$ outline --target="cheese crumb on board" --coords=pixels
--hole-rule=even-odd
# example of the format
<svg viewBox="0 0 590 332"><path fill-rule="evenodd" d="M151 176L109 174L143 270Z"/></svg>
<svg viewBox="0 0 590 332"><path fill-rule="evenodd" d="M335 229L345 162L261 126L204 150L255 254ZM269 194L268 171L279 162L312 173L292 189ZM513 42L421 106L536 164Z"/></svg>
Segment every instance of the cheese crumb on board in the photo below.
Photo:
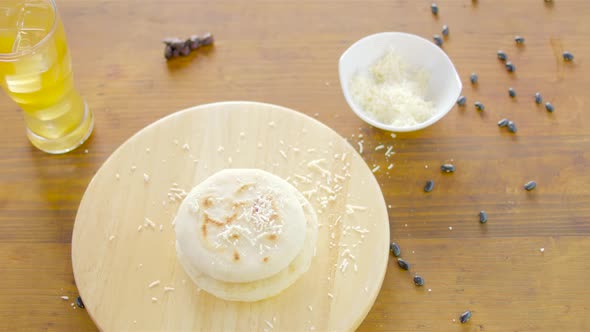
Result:
<svg viewBox="0 0 590 332"><path fill-rule="evenodd" d="M144 182L148 183L150 178L148 174L144 173L143 175L144 179Z"/></svg>
<svg viewBox="0 0 590 332"><path fill-rule="evenodd" d="M109 241L111 241L117 237L115 235L111 235L109 238Z"/></svg>
<svg viewBox="0 0 590 332"><path fill-rule="evenodd" d="M69 297L67 296L61 296L60 298L65 301L69 300Z"/></svg>
<svg viewBox="0 0 590 332"><path fill-rule="evenodd" d="M151 299L153 303L157 302L159 300L155 297L152 297Z"/></svg>
<svg viewBox="0 0 590 332"><path fill-rule="evenodd" d="M414 66L406 62L391 49L379 59L368 69L368 73L357 73L350 82L350 91L355 103L362 108L364 112L378 122L399 127L408 127L422 123L429 119L435 114L436 110L432 102L426 100L430 75L426 70Z"/></svg>
<svg viewBox="0 0 590 332"><path fill-rule="evenodd" d="M175 288L167 286L164 287L164 292L170 292L175 290Z"/></svg>
<svg viewBox="0 0 590 332"><path fill-rule="evenodd" d="M148 288L152 288L158 286L160 284L160 280L156 280L152 282L148 285Z"/></svg>

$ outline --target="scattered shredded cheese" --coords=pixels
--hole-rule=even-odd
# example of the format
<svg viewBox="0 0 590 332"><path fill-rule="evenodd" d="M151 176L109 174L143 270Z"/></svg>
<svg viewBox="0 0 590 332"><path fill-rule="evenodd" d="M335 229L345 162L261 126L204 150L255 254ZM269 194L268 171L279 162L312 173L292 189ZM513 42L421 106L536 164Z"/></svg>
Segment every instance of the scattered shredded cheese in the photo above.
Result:
<svg viewBox="0 0 590 332"><path fill-rule="evenodd" d="M378 151L385 148L386 147L382 144L379 145L375 147L375 151Z"/></svg>
<svg viewBox="0 0 590 332"><path fill-rule="evenodd" d="M149 219L150 218L145 217L144 221L145 219L145 221L150 227L155 228L155 226L156 226L154 222Z"/></svg>
<svg viewBox="0 0 590 332"><path fill-rule="evenodd" d="M150 178L148 174L144 173L143 175L144 179L144 182L148 183L146 182L148 182Z"/></svg>
<svg viewBox="0 0 590 332"><path fill-rule="evenodd" d="M67 296L61 296L61 299L65 301L69 300L69 297Z"/></svg>
<svg viewBox="0 0 590 332"><path fill-rule="evenodd" d="M282 158L288 159L286 153L282 150L279 151L279 153L284 157Z"/></svg>
<svg viewBox="0 0 590 332"><path fill-rule="evenodd" d="M160 284L160 280L156 280L152 282L148 285L148 288L152 288L158 286Z"/></svg>

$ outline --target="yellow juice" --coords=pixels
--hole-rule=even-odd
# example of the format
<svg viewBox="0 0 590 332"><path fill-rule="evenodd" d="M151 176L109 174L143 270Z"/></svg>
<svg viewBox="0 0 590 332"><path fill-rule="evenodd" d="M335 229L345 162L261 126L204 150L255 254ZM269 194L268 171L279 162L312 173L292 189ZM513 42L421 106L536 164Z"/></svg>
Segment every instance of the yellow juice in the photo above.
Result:
<svg viewBox="0 0 590 332"><path fill-rule="evenodd" d="M52 0L0 0L0 84L7 93L23 110L27 127L27 134L33 144L42 150L52 153L61 153L69 151L81 144L91 134L93 123L92 113L88 110L84 101L74 87L70 56L63 26L55 9L55 5Z"/></svg>

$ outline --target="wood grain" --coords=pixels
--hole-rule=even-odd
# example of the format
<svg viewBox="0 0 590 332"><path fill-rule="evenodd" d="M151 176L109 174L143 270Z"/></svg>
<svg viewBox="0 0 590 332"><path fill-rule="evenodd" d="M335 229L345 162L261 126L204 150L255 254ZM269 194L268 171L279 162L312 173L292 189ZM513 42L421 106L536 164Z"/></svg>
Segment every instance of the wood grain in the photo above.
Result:
<svg viewBox="0 0 590 332"><path fill-rule="evenodd" d="M287 331L324 330L350 331L357 328L368 313L380 289L388 260L389 234L388 214L381 191L371 171L349 143L332 130L309 116L275 105L246 102L229 102L203 105L172 114L143 129L123 144L100 168L84 195L77 214L72 240L72 259L77 285L91 316L102 331L141 331L152 330L175 331L220 331L263 330L270 328ZM169 189L173 187L188 191L211 175L225 168L261 168L283 178L305 194L317 213L319 227L317 243L312 244L315 255L308 271L290 287L274 297L251 303L224 301L200 290L185 272L176 256L173 221L182 197L168 197L179 191ZM155 279L162 283L152 288L148 287ZM358 206L362 210L350 211L349 206ZM174 287L174 291L166 292L163 287ZM327 203L327 195L334 195L334 199Z"/></svg>
<svg viewBox="0 0 590 332"><path fill-rule="evenodd" d="M589 331L590 292L585 285L590 262L583 255L590 250L590 151L590 120L587 88L590 21L590 2L583 0L555 1L549 5L540 0L440 1L438 19L430 14L430 1L170 1L58 0L58 4L68 34L77 85L96 115L96 132L82 148L63 156L49 156L33 149L26 140L22 116L7 96L0 97L3 119L0 123L0 274L0 330L96 331L86 313L59 299L61 295L77 296L69 258L72 228L79 201L93 174L113 151L139 129L168 114L198 104L227 100L256 100L291 107L319 119L356 144L358 132L364 135L366 163L388 167L382 151L372 152L378 144L393 144L396 154L390 159L395 165L392 171L375 173L388 203L392 240L400 242L406 258L426 280L425 288L414 288L408 274L390 265L380 296L359 330L415 331L448 330L477 331ZM451 111L443 120L423 131L391 138L388 133L368 127L351 113L342 96L337 79L337 58L351 43L368 34L383 31L405 31L429 38L448 23L452 34L443 46L461 74L468 107ZM218 38L214 49L166 64L160 39L169 36L183 37L209 30ZM503 49L518 67L516 73L509 76L495 56L497 49ZM494 124L504 116L518 123L519 133L511 136ZM557 108L551 115L531 101L537 90ZM452 321L467 308L474 311L471 322L460 327ZM437 166L452 159L458 168L456 174L441 175ZM577 58L567 65L560 59L561 50L570 50ZM421 189L427 178L437 181L433 192L425 195ZM477 212L486 209L491 219L482 227L477 221ZM533 192L524 192L521 185L534 178L539 184ZM512 39L516 34L526 37L526 46L517 49ZM476 99L486 104L486 113L477 113L471 105ZM472 88L467 77L472 71L479 74L479 85ZM506 94L511 85L519 95L512 101Z"/></svg>

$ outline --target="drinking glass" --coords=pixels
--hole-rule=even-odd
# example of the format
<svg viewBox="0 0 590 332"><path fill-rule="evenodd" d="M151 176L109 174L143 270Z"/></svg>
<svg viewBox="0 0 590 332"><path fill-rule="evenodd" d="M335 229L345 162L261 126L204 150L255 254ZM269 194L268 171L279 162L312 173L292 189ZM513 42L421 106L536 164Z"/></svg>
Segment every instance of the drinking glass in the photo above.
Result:
<svg viewBox="0 0 590 332"><path fill-rule="evenodd" d="M74 86L70 55L63 26L58 14L54 0L0 0L0 84L10 98L21 107L25 119L27 136L33 145L43 151L54 154L65 153L72 150L83 143L91 134L94 122L92 113Z"/></svg>

